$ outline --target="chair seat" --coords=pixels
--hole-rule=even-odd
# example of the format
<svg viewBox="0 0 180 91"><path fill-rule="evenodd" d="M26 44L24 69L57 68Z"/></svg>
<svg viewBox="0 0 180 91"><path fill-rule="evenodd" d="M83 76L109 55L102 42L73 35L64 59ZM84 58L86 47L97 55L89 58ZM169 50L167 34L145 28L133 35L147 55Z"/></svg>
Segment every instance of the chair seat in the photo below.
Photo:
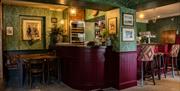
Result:
<svg viewBox="0 0 180 91"><path fill-rule="evenodd" d="M154 75L154 71L152 65L153 67L153 62L155 54L155 45L141 45L141 50L140 57L138 58L141 62L141 83L143 86L143 80L148 77L149 79L149 75L152 76L154 85L155 85Z"/></svg>
<svg viewBox="0 0 180 91"><path fill-rule="evenodd" d="M35 73L33 74L38 73L42 73L44 71L40 69L30 69L30 70L32 74Z"/></svg>
<svg viewBox="0 0 180 91"><path fill-rule="evenodd" d="M155 54L160 55L161 55L161 56L165 54L161 52L159 52Z"/></svg>

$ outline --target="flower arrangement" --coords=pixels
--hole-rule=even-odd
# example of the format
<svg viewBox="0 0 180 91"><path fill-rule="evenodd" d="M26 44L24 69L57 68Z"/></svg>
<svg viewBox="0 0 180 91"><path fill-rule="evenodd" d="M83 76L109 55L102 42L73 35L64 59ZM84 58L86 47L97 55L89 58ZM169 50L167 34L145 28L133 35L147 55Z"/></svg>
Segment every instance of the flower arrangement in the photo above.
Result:
<svg viewBox="0 0 180 91"><path fill-rule="evenodd" d="M63 40L63 27L60 26L60 27L56 25L55 25L51 28L50 37L50 46L55 46L56 43L64 41Z"/></svg>

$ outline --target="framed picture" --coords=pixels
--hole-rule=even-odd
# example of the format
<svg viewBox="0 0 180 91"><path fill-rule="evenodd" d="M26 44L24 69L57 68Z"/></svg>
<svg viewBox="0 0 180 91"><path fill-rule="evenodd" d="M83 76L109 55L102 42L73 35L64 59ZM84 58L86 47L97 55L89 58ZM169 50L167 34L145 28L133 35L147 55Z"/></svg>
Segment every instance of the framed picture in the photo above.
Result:
<svg viewBox="0 0 180 91"><path fill-rule="evenodd" d="M134 41L134 34L135 36L134 29L132 28L124 28L122 29L123 33L123 39L122 37L123 41Z"/></svg>
<svg viewBox="0 0 180 91"><path fill-rule="evenodd" d="M23 40L41 40L41 36L42 26L42 21L40 20L24 19L22 21L22 26Z"/></svg>
<svg viewBox="0 0 180 91"><path fill-rule="evenodd" d="M134 24L134 19L133 14L123 13L123 25L133 26Z"/></svg>
<svg viewBox="0 0 180 91"><path fill-rule="evenodd" d="M117 26L117 21L116 17L112 18L109 18L108 22L108 26L109 34L116 34Z"/></svg>
<svg viewBox="0 0 180 91"><path fill-rule="evenodd" d="M13 27L6 27L6 35L13 35Z"/></svg>
<svg viewBox="0 0 180 91"><path fill-rule="evenodd" d="M57 23L57 18L51 18L51 23Z"/></svg>

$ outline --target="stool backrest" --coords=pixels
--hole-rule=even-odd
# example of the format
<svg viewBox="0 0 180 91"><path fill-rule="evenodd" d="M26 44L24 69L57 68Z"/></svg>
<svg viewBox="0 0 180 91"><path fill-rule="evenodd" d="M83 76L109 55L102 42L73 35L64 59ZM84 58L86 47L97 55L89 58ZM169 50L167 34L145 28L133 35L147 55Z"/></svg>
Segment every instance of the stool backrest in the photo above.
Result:
<svg viewBox="0 0 180 91"><path fill-rule="evenodd" d="M153 61L154 56L155 52L154 54L155 49L155 45L142 45L141 50L142 50L141 53L141 58L140 56L141 60L142 61Z"/></svg>
<svg viewBox="0 0 180 91"><path fill-rule="evenodd" d="M180 46L179 44L174 44L174 46L173 44L171 48L170 55L172 57L177 57L179 52Z"/></svg>

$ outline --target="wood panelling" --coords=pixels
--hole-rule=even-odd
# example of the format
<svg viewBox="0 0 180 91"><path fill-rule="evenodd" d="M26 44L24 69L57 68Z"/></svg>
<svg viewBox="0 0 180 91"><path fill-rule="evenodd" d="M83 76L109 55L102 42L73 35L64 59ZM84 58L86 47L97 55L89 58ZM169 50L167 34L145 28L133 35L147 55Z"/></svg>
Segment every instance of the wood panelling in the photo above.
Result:
<svg viewBox="0 0 180 91"><path fill-rule="evenodd" d="M115 60L113 61L116 61L116 65L115 65L116 67L115 68L119 71L116 71L115 77L114 81L115 79L115 83L114 87L118 89L122 89L134 86L138 85L137 84L137 62L136 57L137 59L137 55L136 51L132 51L134 52L125 52L117 53L119 52L114 53Z"/></svg>
<svg viewBox="0 0 180 91"><path fill-rule="evenodd" d="M176 30L170 30L166 31L162 31L161 34L161 43L167 43L165 44L170 43L175 43L176 35Z"/></svg>
<svg viewBox="0 0 180 91"><path fill-rule="evenodd" d="M136 51L130 52L114 52L112 51L112 47L107 47L106 50L103 48L92 48L72 47L57 47L57 56L60 57L62 65L62 81L66 84L73 88L79 89L81 90L85 89L87 90L101 88L114 87L118 89L122 89L130 87L138 85L137 84L137 61L136 59L137 55Z"/></svg>
<svg viewBox="0 0 180 91"><path fill-rule="evenodd" d="M57 56L60 57L61 62L62 76L62 81L66 84L73 88L81 90L87 90L101 88L104 86L104 67L105 59L104 55L105 51L105 48L89 48L83 47L63 46L59 46L61 47L57 47Z"/></svg>

